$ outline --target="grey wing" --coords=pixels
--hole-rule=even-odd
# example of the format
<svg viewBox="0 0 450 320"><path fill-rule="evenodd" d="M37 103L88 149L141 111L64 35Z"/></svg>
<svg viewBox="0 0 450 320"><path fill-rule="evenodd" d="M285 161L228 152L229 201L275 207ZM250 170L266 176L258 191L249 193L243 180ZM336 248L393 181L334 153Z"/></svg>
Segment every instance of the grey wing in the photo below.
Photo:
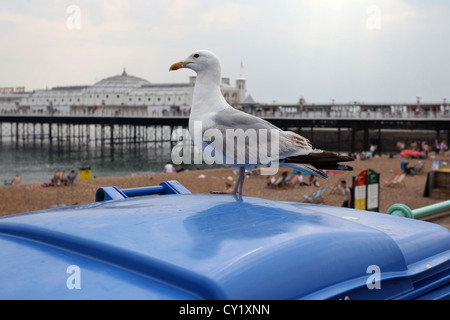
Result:
<svg viewBox="0 0 450 320"><path fill-rule="evenodd" d="M279 162L280 165L290 167L311 173L322 178L327 178L327 174L319 169L351 170L353 168L346 166L340 166L337 162L354 160L351 158L313 148L309 141L300 135L290 131L284 131L264 120L234 109L227 109L214 114L209 120L210 126L222 132L224 137L227 129L242 129L246 136L249 136L248 131L254 131L258 134L261 129L278 133L278 139L274 140L270 140L259 139L255 142L245 142L244 147L238 146L234 148L233 152L237 155L236 158L240 161L245 158L246 161L257 153L260 160L265 151L267 155L264 161L260 161L260 163ZM228 144L229 139L226 139Z"/></svg>
<svg viewBox="0 0 450 320"><path fill-rule="evenodd" d="M232 108L228 108L215 113L211 118L215 124L216 128L222 131L228 129L235 129L239 128L245 131L248 129L253 129L258 130L263 129L272 130L270 129L278 130L282 130L263 119Z"/></svg>
<svg viewBox="0 0 450 320"><path fill-rule="evenodd" d="M211 125L225 134L227 129L242 129L245 133L249 134L249 130L254 131L259 137L266 133L261 130L267 130L267 137L269 137L272 131L278 135L278 141L274 142L268 138L267 141L271 141L264 145L258 139L259 146L268 150L272 150L271 147L277 147L278 151L277 159L276 160L294 156L308 154L314 150L308 140L300 135L290 131L284 131L265 120L235 109L230 108L215 113L211 118ZM276 146L272 145L272 143L276 143Z"/></svg>

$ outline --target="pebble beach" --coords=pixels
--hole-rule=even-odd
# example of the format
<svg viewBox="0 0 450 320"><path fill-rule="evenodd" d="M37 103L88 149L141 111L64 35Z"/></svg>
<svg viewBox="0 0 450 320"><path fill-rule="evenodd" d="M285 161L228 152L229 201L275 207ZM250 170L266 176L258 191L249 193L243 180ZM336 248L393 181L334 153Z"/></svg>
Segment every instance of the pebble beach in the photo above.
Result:
<svg viewBox="0 0 450 320"><path fill-rule="evenodd" d="M177 180L193 193L209 193L213 191L225 191L225 182L229 182L232 186L239 176L230 168L216 169L186 171L178 173L161 173L116 177L101 177L90 180L76 180L72 185L64 186L42 187L43 183L11 185L0 187L0 216L23 213L27 212L94 202L97 187L116 186L120 188L130 188L157 185L164 180ZM323 197L322 205L341 206L344 197L335 187L339 185L341 179L346 179L347 184L351 185L352 177L357 175L361 170L370 169L380 173L380 212L386 212L390 206L396 203L402 203L413 209L444 201L440 199L434 199L424 196L424 191L427 178L427 172L431 171L433 160L440 160L441 164L450 162L450 156L433 156L429 159L403 159L399 157L392 158L385 156L361 160L350 163L354 170L330 174L329 180L319 179L319 187L329 187ZM265 188L267 176L257 175L247 175L244 185L243 196L257 197L266 199L297 202L305 202L305 195L311 195L319 188L315 186L296 186L288 188ZM413 176L407 175L402 184L394 186L385 183L401 172L400 165L402 159L408 162L410 167L414 167L421 160L424 165L422 173ZM286 171L292 174L292 169L280 167L276 178ZM449 227L450 223L449 219L445 218L439 223ZM309 181L307 176L304 181Z"/></svg>

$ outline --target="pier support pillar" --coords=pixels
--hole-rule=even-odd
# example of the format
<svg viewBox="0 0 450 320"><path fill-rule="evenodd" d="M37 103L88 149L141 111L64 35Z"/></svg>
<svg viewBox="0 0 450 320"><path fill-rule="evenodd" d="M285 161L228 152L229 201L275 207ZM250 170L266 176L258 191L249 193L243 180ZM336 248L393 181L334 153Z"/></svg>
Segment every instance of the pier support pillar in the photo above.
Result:
<svg viewBox="0 0 450 320"><path fill-rule="evenodd" d="M381 157L382 153L382 148L381 131L381 127L379 127L378 130L378 142L377 151L379 156Z"/></svg>
<svg viewBox="0 0 450 320"><path fill-rule="evenodd" d="M113 146L114 144L114 126L112 123L110 126L110 145Z"/></svg>
<svg viewBox="0 0 450 320"><path fill-rule="evenodd" d="M363 150L369 150L369 135L368 128L364 128L364 134L363 139L364 137L363 146Z"/></svg>
<svg viewBox="0 0 450 320"><path fill-rule="evenodd" d="M341 140L340 138L341 136L341 129L339 126L337 129L337 151L340 152L341 150L341 142L340 144Z"/></svg>
<svg viewBox="0 0 450 320"><path fill-rule="evenodd" d="M52 139L52 122L49 122L48 125L48 129L49 127L48 132L48 137L51 143Z"/></svg>
<svg viewBox="0 0 450 320"><path fill-rule="evenodd" d="M352 127L351 130L351 152L354 153L355 153L355 131L356 131L355 127Z"/></svg>

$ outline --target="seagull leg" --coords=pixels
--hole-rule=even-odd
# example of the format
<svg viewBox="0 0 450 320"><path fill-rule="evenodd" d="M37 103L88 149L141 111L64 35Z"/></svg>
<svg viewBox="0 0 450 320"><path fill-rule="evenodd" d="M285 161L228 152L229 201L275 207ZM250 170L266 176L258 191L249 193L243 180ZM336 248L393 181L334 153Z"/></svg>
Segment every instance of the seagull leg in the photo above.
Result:
<svg viewBox="0 0 450 320"><path fill-rule="evenodd" d="M239 180L237 180L233 189L232 194L236 195L238 191L238 187L240 183L240 178L241 180L240 173L238 179Z"/></svg>
<svg viewBox="0 0 450 320"><path fill-rule="evenodd" d="M239 177L236 183L235 187L233 191L233 194L238 195L236 194L242 195L243 185L245 178L245 169L244 167L240 167L239 172ZM239 193L238 191L239 189Z"/></svg>

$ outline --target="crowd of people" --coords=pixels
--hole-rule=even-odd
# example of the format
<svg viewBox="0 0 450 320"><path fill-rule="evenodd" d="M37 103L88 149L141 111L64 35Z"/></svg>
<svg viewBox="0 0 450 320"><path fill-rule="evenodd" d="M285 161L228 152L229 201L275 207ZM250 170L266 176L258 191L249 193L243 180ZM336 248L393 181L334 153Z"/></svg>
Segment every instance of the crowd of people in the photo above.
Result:
<svg viewBox="0 0 450 320"><path fill-rule="evenodd" d="M305 182L304 174L300 171L295 169L290 176L288 171L283 171L278 179L276 179L275 176L268 176L265 188L282 188L300 186L314 186L319 188L319 183L317 177L311 174L306 174L308 182ZM351 207L352 203L351 198L352 197L350 188L347 185L345 179L342 179L339 187L338 188L340 193L342 193L343 199L342 207Z"/></svg>
<svg viewBox="0 0 450 320"><path fill-rule="evenodd" d="M53 177L50 182L46 182L40 185L43 187L60 186L70 185L73 184L78 174L76 170L71 170L67 177L64 177L64 171L60 169L56 170Z"/></svg>
<svg viewBox="0 0 450 320"><path fill-rule="evenodd" d="M278 179L272 175L267 177L266 188L274 188L293 187L297 185L302 186L314 186L319 187L319 183L317 179L314 175L308 174L308 182L304 182L304 176L300 170L295 169L292 173L292 175L289 175L288 171L283 171Z"/></svg>
<svg viewBox="0 0 450 320"><path fill-rule="evenodd" d="M56 170L53 177L50 182L46 182L41 185L41 186L46 187L51 186L70 185L70 184L74 183L75 180L78 174L76 170L71 170L67 177L64 177L64 171L59 169L57 170ZM11 181L9 181L6 178L3 183L4 186L11 185L17 185L21 184L21 177L17 173Z"/></svg>
<svg viewBox="0 0 450 320"><path fill-rule="evenodd" d="M3 185L19 185L21 183L21 179L19 175L20 174L16 174L14 178L10 181L9 182L6 178L4 181Z"/></svg>
<svg viewBox="0 0 450 320"><path fill-rule="evenodd" d="M441 155L445 156L448 149L448 145L445 139L439 142L436 138L431 145L425 140L421 141L415 140L411 142L408 150L411 150L423 153L423 158L428 159L431 151L435 151L435 155ZM407 149L405 141L398 141L396 147L399 154L406 149Z"/></svg>
<svg viewBox="0 0 450 320"><path fill-rule="evenodd" d="M437 155L442 154L440 155L446 156L446 152L448 151L448 145L446 141L447 140L442 140L439 144L437 138L434 143L434 149Z"/></svg>

